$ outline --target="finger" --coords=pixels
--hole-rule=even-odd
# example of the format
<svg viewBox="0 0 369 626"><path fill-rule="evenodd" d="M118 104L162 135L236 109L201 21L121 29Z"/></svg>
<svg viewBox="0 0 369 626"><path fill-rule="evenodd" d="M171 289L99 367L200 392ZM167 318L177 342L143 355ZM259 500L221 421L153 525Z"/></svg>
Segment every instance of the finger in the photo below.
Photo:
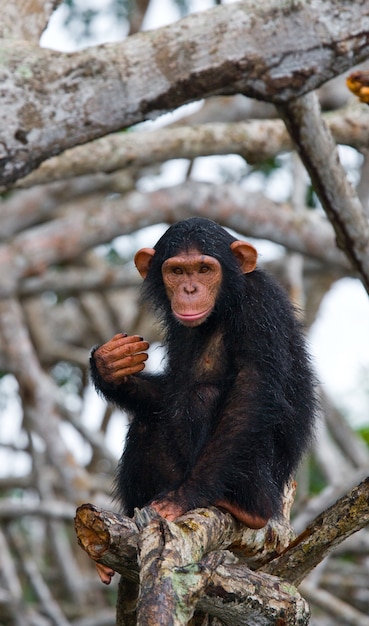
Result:
<svg viewBox="0 0 369 626"><path fill-rule="evenodd" d="M125 358L138 353L146 353L149 347L148 342L144 341L132 342L127 344L116 341L112 341L99 347L94 353L94 358L98 361L98 365L103 367L108 364L112 364Z"/></svg>
<svg viewBox="0 0 369 626"><path fill-rule="evenodd" d="M145 368L145 362L148 357L147 353L138 353L140 354L133 355L111 363L108 362L100 367L100 372L106 381L116 383L122 382L128 376L139 373L141 371Z"/></svg>
<svg viewBox="0 0 369 626"><path fill-rule="evenodd" d="M112 355L119 354L125 354L129 355L138 352L147 351L149 347L149 343L138 336L134 336L132 337L119 337L115 338L106 344L100 347L102 348L106 347L108 353Z"/></svg>
<svg viewBox="0 0 369 626"><path fill-rule="evenodd" d="M144 370L145 366L145 362L143 360L139 360L135 361L133 360L110 371L107 375L106 378L107 380L109 376L115 381L118 379L122 379L126 377Z"/></svg>
<svg viewBox="0 0 369 626"><path fill-rule="evenodd" d="M144 341L143 337L139 335L128 335L125 333L119 333L115 335L109 340L109 341L102 345L108 346L109 344L112 348L115 345L126 345L132 343L136 343L142 341Z"/></svg>
<svg viewBox="0 0 369 626"><path fill-rule="evenodd" d="M134 366L113 372L111 375L105 376L105 380L108 382L112 382L116 384L121 383L125 381L127 377L138 373L144 370L145 366L144 364L139 364Z"/></svg>
<svg viewBox="0 0 369 626"><path fill-rule="evenodd" d="M116 335L108 342L99 347L94 353L94 358L97 369L102 378L108 382L119 383L123 382L125 377L133 374L137 374L144 369L144 363L148 357L147 351L149 347L149 343L143 340L139 335L128 336L121 334Z"/></svg>
<svg viewBox="0 0 369 626"><path fill-rule="evenodd" d="M112 367L115 369L121 369L125 367L130 367L135 365L141 363L145 362L148 358L147 352L139 352L129 355L125 355L121 358L119 358L112 363Z"/></svg>

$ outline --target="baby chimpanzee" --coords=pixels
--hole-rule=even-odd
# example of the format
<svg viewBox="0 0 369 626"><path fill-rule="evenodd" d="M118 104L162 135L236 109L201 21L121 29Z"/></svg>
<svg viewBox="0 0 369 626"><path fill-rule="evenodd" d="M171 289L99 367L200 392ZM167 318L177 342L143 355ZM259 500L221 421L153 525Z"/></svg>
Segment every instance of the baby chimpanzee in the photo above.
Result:
<svg viewBox="0 0 369 626"><path fill-rule="evenodd" d="M132 418L117 477L116 491L127 515L132 516L135 508L150 504L169 521L194 508L215 505L227 510L250 528L261 528L272 517L280 514L284 486L293 474L311 439L316 411L314 383L302 331L287 296L268 274L256 268L257 252L251 244L237 240L213 221L194 217L171 226L152 249L140 249L135 256L135 263L143 279L142 299L156 311L163 323L167 355L164 373L143 374L149 344L138 336L115 335L110 341L94 350L91 357L92 377L97 390L108 400L129 412Z"/></svg>

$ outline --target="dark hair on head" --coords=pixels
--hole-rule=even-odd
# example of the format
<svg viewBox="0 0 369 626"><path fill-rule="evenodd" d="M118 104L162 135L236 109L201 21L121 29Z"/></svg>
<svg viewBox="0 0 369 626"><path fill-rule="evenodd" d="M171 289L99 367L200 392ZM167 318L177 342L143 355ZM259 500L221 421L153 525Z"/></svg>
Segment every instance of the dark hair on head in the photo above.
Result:
<svg viewBox="0 0 369 626"><path fill-rule="evenodd" d="M229 248L230 244L236 240L226 230L210 219L199 217L192 217L175 224L170 227L158 241L154 247L159 256L163 261L167 258L174 256L180 252L192 249L197 249L203 253L216 258L221 258L225 248Z"/></svg>

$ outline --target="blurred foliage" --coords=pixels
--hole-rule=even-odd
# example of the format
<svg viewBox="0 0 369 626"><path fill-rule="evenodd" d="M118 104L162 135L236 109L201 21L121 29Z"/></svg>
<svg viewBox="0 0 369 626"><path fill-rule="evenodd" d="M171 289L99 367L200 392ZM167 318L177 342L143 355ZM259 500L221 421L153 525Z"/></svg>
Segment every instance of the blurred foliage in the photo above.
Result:
<svg viewBox="0 0 369 626"><path fill-rule="evenodd" d="M369 426L367 426L359 429L358 432L361 436L367 445L369 446Z"/></svg>
<svg viewBox="0 0 369 626"><path fill-rule="evenodd" d="M319 202L315 192L312 185L310 183L307 187L306 198L306 207L312 208L316 208L319 206Z"/></svg>
<svg viewBox="0 0 369 626"><path fill-rule="evenodd" d="M277 157L271 157L265 160L260 164L253 166L251 171L253 172L257 171L263 174L267 177L271 175L275 170L280 168L284 165L278 155Z"/></svg>
<svg viewBox="0 0 369 626"><path fill-rule="evenodd" d="M308 460L309 468L309 490L311 495L317 495L327 486L327 482L314 456L315 455L309 455L309 462Z"/></svg>

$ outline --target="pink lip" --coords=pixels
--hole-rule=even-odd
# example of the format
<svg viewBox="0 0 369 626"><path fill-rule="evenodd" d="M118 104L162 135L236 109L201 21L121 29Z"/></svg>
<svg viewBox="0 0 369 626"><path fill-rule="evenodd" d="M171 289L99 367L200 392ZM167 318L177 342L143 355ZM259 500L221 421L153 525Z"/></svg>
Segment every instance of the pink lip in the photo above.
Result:
<svg viewBox="0 0 369 626"><path fill-rule="evenodd" d="M211 309L211 308L208 309L199 313L191 313L183 315L178 313L174 311L173 312L175 316L178 319L185 322L194 321L204 318L210 313Z"/></svg>

